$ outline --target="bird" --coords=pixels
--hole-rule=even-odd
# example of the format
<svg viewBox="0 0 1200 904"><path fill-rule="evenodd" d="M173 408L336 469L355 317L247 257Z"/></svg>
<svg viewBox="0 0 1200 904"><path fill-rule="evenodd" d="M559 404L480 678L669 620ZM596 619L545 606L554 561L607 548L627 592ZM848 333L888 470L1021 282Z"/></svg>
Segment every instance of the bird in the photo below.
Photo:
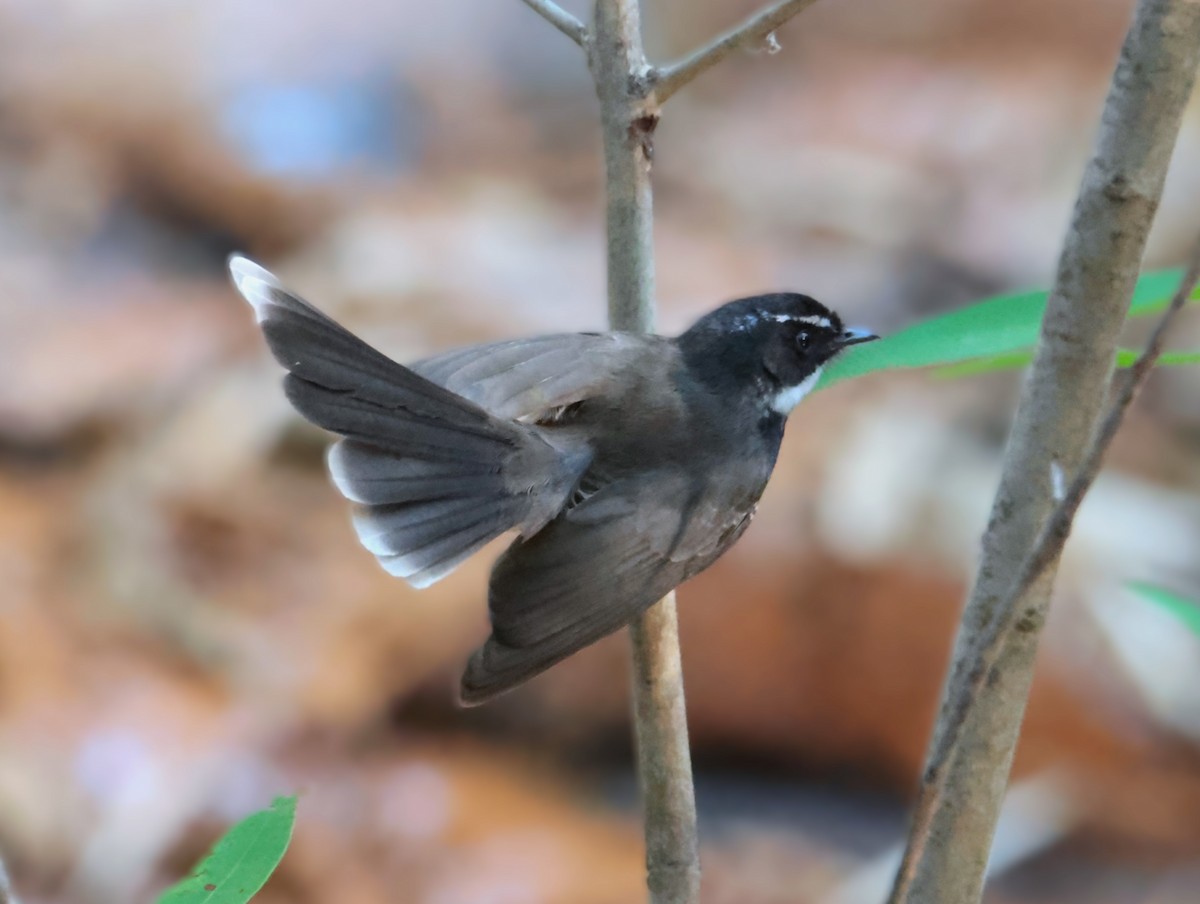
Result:
<svg viewBox="0 0 1200 904"><path fill-rule="evenodd" d="M491 634L467 661L458 693L463 706L482 703L510 690L628 623L672 590L711 565L745 533L774 468L788 416L819 381L824 365L847 348L879 338L868 329L846 328L837 314L806 294L783 292L741 298L719 306L676 337L613 331L545 335L461 348L404 366L375 349L284 286L269 270L236 254L228 262L234 286L252 307L269 349L285 370L285 395L301 416L340 437L327 451L327 468L334 487L352 504L351 520L359 540L388 572L421 589L443 578L490 541L513 530L517 535L492 566L487 594Z"/></svg>

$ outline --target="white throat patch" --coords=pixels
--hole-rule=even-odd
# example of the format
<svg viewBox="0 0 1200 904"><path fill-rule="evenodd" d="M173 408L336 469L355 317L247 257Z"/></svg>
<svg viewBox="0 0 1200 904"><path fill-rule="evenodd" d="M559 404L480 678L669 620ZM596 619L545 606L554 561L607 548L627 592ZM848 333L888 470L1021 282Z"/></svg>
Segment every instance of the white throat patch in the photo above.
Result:
<svg viewBox="0 0 1200 904"><path fill-rule="evenodd" d="M817 368L813 373L799 384L782 390L772 399L771 404L772 409L785 417L809 394L819 381L823 368Z"/></svg>

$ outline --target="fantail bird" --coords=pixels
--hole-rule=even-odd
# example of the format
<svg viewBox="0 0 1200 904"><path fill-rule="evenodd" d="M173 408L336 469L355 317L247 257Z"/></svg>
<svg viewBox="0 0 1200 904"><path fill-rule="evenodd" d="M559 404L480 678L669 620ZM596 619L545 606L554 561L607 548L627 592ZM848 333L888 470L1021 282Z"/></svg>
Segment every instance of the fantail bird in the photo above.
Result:
<svg viewBox="0 0 1200 904"><path fill-rule="evenodd" d="M360 540L388 571L420 589L444 577L493 538L514 529L519 535L493 565L487 594L492 634L470 659L461 682L461 701L474 705L508 690L618 629L680 584L709 566L745 532L775 464L787 416L818 381L823 365L848 346L878 338L867 330L844 328L839 316L805 294L779 293L734 300L712 311L677 338L615 332L550 335L464 348L407 366L393 362L284 287L269 271L236 255L229 262L234 285L252 306L274 357L289 371L283 384L290 402L306 419L343 437L327 453L331 481L353 505L353 523Z"/></svg>

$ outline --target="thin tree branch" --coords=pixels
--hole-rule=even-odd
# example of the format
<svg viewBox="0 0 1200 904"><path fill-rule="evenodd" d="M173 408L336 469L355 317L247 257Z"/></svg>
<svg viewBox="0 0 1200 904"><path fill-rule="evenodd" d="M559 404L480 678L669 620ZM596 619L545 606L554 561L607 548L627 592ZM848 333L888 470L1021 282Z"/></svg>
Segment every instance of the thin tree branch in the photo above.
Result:
<svg viewBox="0 0 1200 904"><path fill-rule="evenodd" d="M589 62L599 99L606 175L607 259L609 316L612 329L651 332L655 321L652 192L650 177L653 134L659 117L650 95L650 70L643 51L638 0L596 0L589 44ZM631 623L634 717L645 824L647 879L651 904L698 904L700 879L696 817L674 593L669 595Z"/></svg>
<svg viewBox="0 0 1200 904"><path fill-rule="evenodd" d="M1156 326L1146 347L1134 364L1114 377L1110 405L1086 453L1077 475L1065 490L1025 559L1009 590L996 608L996 617L979 639L977 659L966 682L957 691L955 704L942 746L949 751L958 743L970 705L997 678L996 671L1003 659L1007 645L1018 629L1023 612L1018 603L1059 559L1082 501L1099 473L1104 455L1118 431L1126 413L1161 354L1169 327L1200 281L1200 247L1199 243L1187 271L1173 299ZM948 783L950 759L943 759L927 770L914 824L914 833L919 829L927 832L933 813L951 792Z"/></svg>
<svg viewBox="0 0 1200 904"><path fill-rule="evenodd" d="M653 202L650 177L653 134L658 117L647 101L649 68L643 51L637 0L596 0L589 62L599 100L605 167L608 299L610 324L616 330L651 332L654 328Z"/></svg>
<svg viewBox="0 0 1200 904"><path fill-rule="evenodd" d="M1174 320L1200 282L1200 243L1198 243L1179 287L1151 335L1144 350L1131 367L1118 373L1113 381L1112 400L1086 453L1077 475L1065 492L1031 550L1006 599L1009 605L999 607L1000 614L1011 616L1016 610L1010 604L1025 594L1059 556L1084 496L1098 475L1104 455L1116 434L1130 405L1141 389L1163 350L1167 333ZM1011 619L999 622L987 638L981 657L985 665L994 666L995 652L1011 625Z"/></svg>
<svg viewBox="0 0 1200 904"><path fill-rule="evenodd" d="M1114 376L1109 408L1102 418L1075 477L1062 494L1055 509L1042 528L996 613L996 617L980 639L978 664L967 699L980 692L999 663L1005 643L1015 628L1021 612L1016 604L1059 558L1083 499L1098 475L1106 452L1119 429L1127 410L1141 389L1162 352L1168 330L1200 281L1200 243L1198 243L1180 284L1168 307L1156 325L1145 348L1132 366ZM963 724L958 720L955 730Z"/></svg>
<svg viewBox="0 0 1200 904"><path fill-rule="evenodd" d="M907 847L890 899L894 904L966 904L979 900L994 828L1026 704L1038 638L1045 619L1058 560L1071 521L1123 413L1160 350L1163 335L1180 300L1173 303L1142 358L1124 377L1111 382L1117 337L1124 321L1184 108L1200 61L1200 4L1193 0L1139 0L1110 88L1093 157L1085 173L1043 324L1034 364L1024 386L982 552L977 578L964 614L927 759ZM1114 386L1112 408L1102 415L1106 390ZM1061 474L1077 475L1063 494Z"/></svg>
<svg viewBox="0 0 1200 904"><path fill-rule="evenodd" d="M646 818L647 883L652 904L696 904L699 900L700 871L694 791L688 736L675 593L671 593L630 625L633 656L633 701L641 786Z"/></svg>
<svg viewBox="0 0 1200 904"><path fill-rule="evenodd" d="M578 19L570 13L563 9L551 0L523 0L524 3L578 45L584 48L587 40L587 30L585 25Z"/></svg>
<svg viewBox="0 0 1200 904"><path fill-rule="evenodd" d="M737 50L763 42L774 32L793 17L814 4L817 0L783 0L761 10L740 24L683 59L660 68L655 81L654 95L657 103L661 105L681 88Z"/></svg>
<svg viewBox="0 0 1200 904"><path fill-rule="evenodd" d="M19 904L15 895L12 891L9 878L4 863L0 859L0 904Z"/></svg>

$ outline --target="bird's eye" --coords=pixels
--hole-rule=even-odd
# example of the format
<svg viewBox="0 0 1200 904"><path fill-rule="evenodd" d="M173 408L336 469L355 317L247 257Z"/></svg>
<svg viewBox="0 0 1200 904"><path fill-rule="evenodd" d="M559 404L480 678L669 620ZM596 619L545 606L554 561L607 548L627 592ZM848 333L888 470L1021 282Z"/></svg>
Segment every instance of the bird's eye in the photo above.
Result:
<svg viewBox="0 0 1200 904"><path fill-rule="evenodd" d="M806 331L801 331L797 334L795 342L798 348L802 351L807 351L811 343L810 334Z"/></svg>

